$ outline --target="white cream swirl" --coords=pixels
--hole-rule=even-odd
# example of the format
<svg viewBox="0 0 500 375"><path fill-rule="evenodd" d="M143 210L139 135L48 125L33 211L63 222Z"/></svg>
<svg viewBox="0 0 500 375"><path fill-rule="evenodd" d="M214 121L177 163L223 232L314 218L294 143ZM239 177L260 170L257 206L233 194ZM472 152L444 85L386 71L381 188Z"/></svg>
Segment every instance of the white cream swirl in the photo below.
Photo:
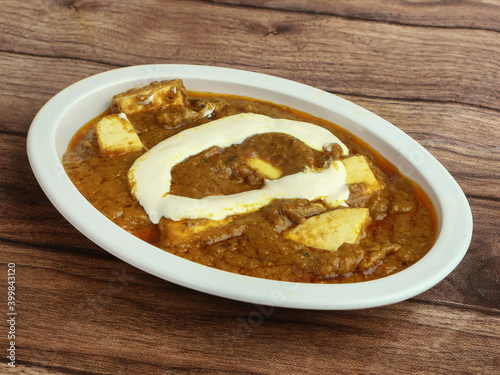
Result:
<svg viewBox="0 0 500 375"><path fill-rule="evenodd" d="M163 217L175 220L203 218L219 220L231 215L244 213L256 210L266 205L276 198L303 198L311 200L321 199L330 207L344 204L350 193L345 182L346 172L343 163L336 161L323 170L308 170L271 181L267 179L264 188L230 195L210 196L199 199L189 198L170 194L171 170L176 164L213 146L226 147L241 143L250 136L267 133L283 133L299 139L315 150L321 150L334 142L340 145L344 155L348 154L347 147L329 131L319 126L304 122L282 119L274 119L266 116L254 114L239 114L212 121L197 127L185 130L161 142L137 159L129 171L128 177L132 187L132 193L143 207L152 222L156 224Z"/></svg>

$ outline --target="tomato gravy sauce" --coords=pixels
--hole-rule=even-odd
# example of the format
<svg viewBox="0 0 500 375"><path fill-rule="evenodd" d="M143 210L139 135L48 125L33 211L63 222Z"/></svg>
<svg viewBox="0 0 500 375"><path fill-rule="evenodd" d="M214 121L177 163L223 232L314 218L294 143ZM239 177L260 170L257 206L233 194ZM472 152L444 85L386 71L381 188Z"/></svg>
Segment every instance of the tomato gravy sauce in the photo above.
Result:
<svg viewBox="0 0 500 375"><path fill-rule="evenodd" d="M186 91L186 108L196 112L208 103L216 103L217 110L207 118L182 118L178 107L162 108L162 116L174 110L168 123L160 121L157 111L147 111L127 115L144 146L143 150L130 152L122 155L102 156L96 137L95 123L104 116L118 111L113 107L81 128L73 138L63 158L63 165L69 177L81 193L105 216L124 229L155 246L183 258L211 267L244 275L286 281L316 283L346 283L367 281L387 276L405 269L421 259L431 248L436 238L437 222L435 211L426 193L368 145L345 130L327 121L282 105L245 97ZM144 209L134 197L126 175L137 158L160 142L186 129L198 126L206 122L241 113L251 113L312 123L329 130L349 148L349 155L364 155L369 160L371 171L384 188L367 196L362 184L349 185L348 207L363 207L369 209L370 219L358 241L341 245L336 252L310 247L282 236L308 218L332 209L304 199L276 199L266 206L258 210L230 217L222 226L207 227L198 233L192 229L198 225L206 225L206 220L186 220L177 224L163 217L157 225L152 223ZM171 193L192 198L200 198L211 195L228 195L261 188L266 181L244 163L251 157L266 160L279 168L285 176L297 173L304 169L321 167L327 160L344 158L337 148L328 153L315 150L289 135L267 133L250 137L240 144L222 148L213 147L182 161L172 169ZM172 228L181 235L176 237Z"/></svg>

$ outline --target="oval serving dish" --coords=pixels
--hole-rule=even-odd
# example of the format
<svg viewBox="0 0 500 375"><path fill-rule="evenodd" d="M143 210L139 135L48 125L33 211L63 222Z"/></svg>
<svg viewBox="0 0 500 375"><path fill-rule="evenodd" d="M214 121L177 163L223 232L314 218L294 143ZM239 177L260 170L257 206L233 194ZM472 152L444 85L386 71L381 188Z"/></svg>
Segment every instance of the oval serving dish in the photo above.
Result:
<svg viewBox="0 0 500 375"><path fill-rule="evenodd" d="M30 164L39 183L47 196L64 217L82 233L102 248L131 265L165 280L206 293L251 303L292 308L338 310L369 308L399 302L421 293L437 284L455 268L464 256L470 243L472 232L472 215L467 199L454 179L432 155L402 131L376 115L344 99L312 87L276 77L245 71L215 67L184 65L143 65L113 70L90 77L72 85L53 97L39 112L33 121L28 134L27 147ZM411 267L396 274L372 281L350 284L309 284L277 281L244 276L211 268L178 257L138 239L116 225L99 212L79 193L62 168L61 159L72 137L80 127L107 109L113 95L137 86L142 86L156 80L168 80L180 77L190 90L239 95L261 99L289 106L337 124L361 138L426 191L435 207L439 224L436 242L428 254Z"/></svg>

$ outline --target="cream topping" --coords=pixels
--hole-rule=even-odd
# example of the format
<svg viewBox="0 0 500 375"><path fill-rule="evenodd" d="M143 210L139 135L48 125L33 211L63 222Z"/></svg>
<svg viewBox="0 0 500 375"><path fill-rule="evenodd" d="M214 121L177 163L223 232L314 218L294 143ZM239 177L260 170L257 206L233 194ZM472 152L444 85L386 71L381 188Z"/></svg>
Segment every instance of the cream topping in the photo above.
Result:
<svg viewBox="0 0 500 375"><path fill-rule="evenodd" d="M147 99L143 101L139 101L138 104L141 105L146 105L150 104L153 100L155 96L155 93L152 94L152 95L147 98Z"/></svg>
<svg viewBox="0 0 500 375"><path fill-rule="evenodd" d="M199 199L189 198L170 194L171 170L176 164L213 146L226 147L241 143L250 136L267 133L284 133L301 140L310 147L320 151L333 143L340 144L344 155L348 154L347 147L329 131L319 126L304 122L282 119L273 119L266 116L254 114L240 114L212 121L197 127L185 130L161 142L137 159L129 171L128 177L132 187L132 193L143 207L153 223L157 224L162 216L174 220L205 218L220 220L230 215L244 213L256 210L266 205L276 198L303 198L311 200L321 199L330 207L344 204L350 193L345 182L346 172L343 163L336 161L323 170L309 170L271 181L267 179L264 188L230 195L210 196Z"/></svg>
<svg viewBox="0 0 500 375"><path fill-rule="evenodd" d="M118 115L118 117L125 120L130 123L129 119L128 118L125 113L121 112Z"/></svg>

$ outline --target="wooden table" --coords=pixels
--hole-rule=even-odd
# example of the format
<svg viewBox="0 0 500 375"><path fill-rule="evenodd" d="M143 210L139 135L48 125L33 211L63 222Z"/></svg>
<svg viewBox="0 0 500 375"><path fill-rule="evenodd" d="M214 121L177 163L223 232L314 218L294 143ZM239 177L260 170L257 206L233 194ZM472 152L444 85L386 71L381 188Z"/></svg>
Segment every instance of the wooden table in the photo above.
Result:
<svg viewBox="0 0 500 375"><path fill-rule="evenodd" d="M0 373L29 374L308 374L491 374L500 372L500 258L499 254L500 196L500 1L327 1L261 1L241 0L193 1L125 0L113 3L88 0L26 1L2 0L0 18L0 216L1 305L2 322ZM390 306L357 311L309 311L262 307L207 295L155 278L111 256L85 238L55 210L38 185L30 169L25 150L26 135L32 119L45 102L63 88L90 75L125 66L155 63L198 64L237 68L275 75L308 84L344 97L384 117L419 141L452 173L468 197L475 219L473 240L463 261L443 282L418 297ZM15 368L10 368L7 314L8 268L15 264L16 309L15 342Z"/></svg>

